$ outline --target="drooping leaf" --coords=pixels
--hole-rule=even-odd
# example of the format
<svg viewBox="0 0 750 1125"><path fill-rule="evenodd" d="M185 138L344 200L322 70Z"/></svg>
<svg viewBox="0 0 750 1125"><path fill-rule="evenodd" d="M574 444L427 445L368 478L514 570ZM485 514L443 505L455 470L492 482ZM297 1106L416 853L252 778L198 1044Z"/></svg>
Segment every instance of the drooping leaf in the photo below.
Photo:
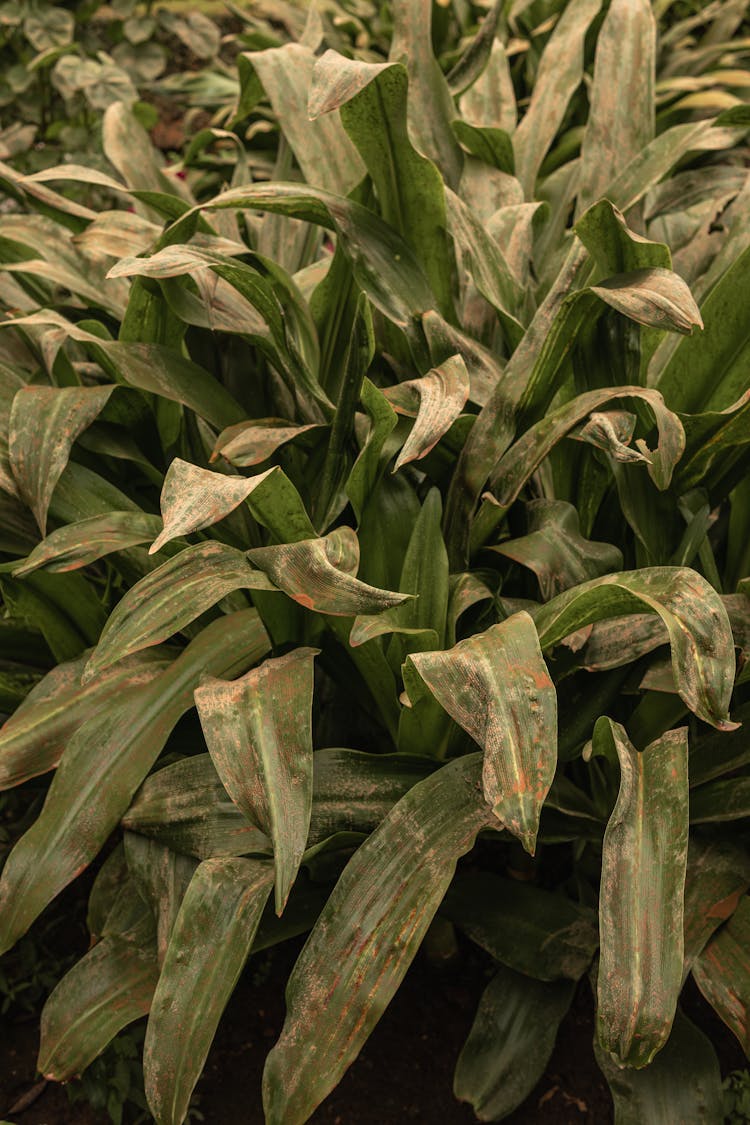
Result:
<svg viewBox="0 0 750 1125"><path fill-rule="evenodd" d="M147 1099L156 1119L164 1125L180 1125L184 1121L192 1092L201 1072L222 1013L247 959L272 883L272 869L264 861L226 858L206 860L197 868L179 911L152 1003L144 1048L144 1071Z"/></svg>
<svg viewBox="0 0 750 1125"><path fill-rule="evenodd" d="M682 981L683 951L683 907L688 835L687 728L669 731L639 754L629 741L623 727L603 717L594 728L594 744L616 752L622 769L619 795L604 836L600 896L600 951L597 1022L599 1043L621 1065L646 1067L668 1040Z"/></svg>
<svg viewBox="0 0 750 1125"><path fill-rule="evenodd" d="M8 950L49 902L91 862L121 818L141 782L152 767L177 721L193 704L193 692L203 674L229 676L242 673L266 654L270 644L256 611L248 610L226 615L206 627L164 673L148 683L123 692L115 704L97 712L81 725L67 744L40 816L13 848L0 878L0 948Z"/></svg>
<svg viewBox="0 0 750 1125"><path fill-rule="evenodd" d="M239 589L273 590L277 588L262 573L250 567L242 551L219 542L210 541L187 548L144 577L129 590L110 616L84 673L84 683L98 675L101 671L130 654L159 643L173 635L229 594Z"/></svg>
<svg viewBox="0 0 750 1125"><path fill-rule="evenodd" d="M220 455L235 466L240 468L251 467L264 461L271 456L283 445L296 439L304 434L320 428L318 424L297 425L280 419L259 419L241 423L227 428L220 434L211 457L212 462L218 460Z"/></svg>
<svg viewBox="0 0 750 1125"><path fill-rule="evenodd" d="M529 502L526 507L529 514L529 530L526 536L502 542L491 549L531 569L538 577L542 598L546 601L569 588L618 568L622 565L621 551L610 544L595 542L581 537L578 514L573 506L563 501L541 499Z"/></svg>
<svg viewBox="0 0 750 1125"><path fill-rule="evenodd" d="M20 494L32 510L42 534L46 533L47 511L54 488L64 469L74 442L99 414L109 398L113 388L109 386L88 388L28 386L20 389L14 397L9 423L8 446L10 466Z"/></svg>
<svg viewBox="0 0 750 1125"><path fill-rule="evenodd" d="M478 831L493 824L492 814L480 792L481 756L473 755L452 761L409 791L350 860L321 914L292 973L287 988L287 1017L279 1040L268 1057L264 1077L264 1103L268 1125L301 1125L338 1081L356 1055L398 987L451 880L458 857L471 847Z"/></svg>
<svg viewBox="0 0 750 1125"><path fill-rule="evenodd" d="M288 654L268 660L236 681L203 680L194 697L210 754L227 792L243 813L271 839L274 851L276 912L282 914L307 844L313 795L312 711L314 658L319 650L298 648Z"/></svg>
<svg viewBox="0 0 750 1125"><path fill-rule="evenodd" d="M448 714L484 749L482 781L484 795L500 823L519 838L527 852L534 853L541 809L555 771L557 710L556 693L540 651L536 630L527 614L519 613L483 632L462 641L447 652L417 653L408 659Z"/></svg>
<svg viewBox="0 0 750 1125"><path fill-rule="evenodd" d="M158 517L141 512L124 511L92 516L87 519L61 527L50 533L13 571L14 577L20 577L42 568L51 572L66 572L84 567L113 552L124 550L150 541L159 532L160 524Z"/></svg>
<svg viewBox="0 0 750 1125"><path fill-rule="evenodd" d="M551 983L533 980L502 966L483 993L472 1027L457 1062L454 1080L454 1095L461 1100L470 1102L479 1121L497 1121L509 1114L525 1100L543 1074L553 1049L560 1022L567 1012L573 997L574 985L566 981Z"/></svg>
<svg viewBox="0 0 750 1125"><path fill-rule="evenodd" d="M291 598L308 609L339 616L376 613L400 604L408 599L409 595L378 589L360 581L354 577L359 563L359 547L356 535L350 527L342 526L324 537L262 548L255 548L246 553L250 561L266 575L275 588L281 589Z"/></svg>
<svg viewBox="0 0 750 1125"><path fill-rule="evenodd" d="M397 413L416 417L414 425L396 460L394 472L406 464L426 456L444 435L461 412L468 398L470 387L469 376L463 359L457 354L433 369L421 378L404 382L385 389L384 394Z"/></svg>

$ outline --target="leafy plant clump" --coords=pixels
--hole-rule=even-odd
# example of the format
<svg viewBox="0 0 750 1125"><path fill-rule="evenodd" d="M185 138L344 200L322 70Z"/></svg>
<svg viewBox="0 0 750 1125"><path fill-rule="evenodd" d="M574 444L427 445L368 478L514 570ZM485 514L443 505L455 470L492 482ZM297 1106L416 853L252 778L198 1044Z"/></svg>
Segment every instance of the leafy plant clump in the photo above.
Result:
<svg viewBox="0 0 750 1125"><path fill-rule="evenodd" d="M748 659L750 644L750 394L747 377L750 246L747 109L737 73L736 4L718 5L699 27L660 34L646 0L581 0L554 8L534 29L536 5L497 6L452 53L426 0L395 0L388 58L369 42L331 40L314 10L299 35L240 54L238 98L219 140L237 150L226 190L209 196L203 170L162 166L127 103L106 108L101 135L109 172L68 164L33 174L1 170L13 210L0 216L1 570L8 699L24 698L0 732L0 784L7 789L53 773L43 807L9 855L0 880L0 950L10 950L49 903L111 844L89 899L92 947L53 990L42 1013L39 1070L60 1082L82 1073L122 1029L147 1014L143 1069L149 1109L159 1123L182 1123L223 1010L249 956L296 934L310 934L288 982L286 1024L267 1061L262 1091L268 1125L302 1125L339 1081L388 1004L435 918L458 928L498 962L455 1070L455 1091L484 1120L502 1120L523 1101L543 1073L578 980L589 974L597 1001L596 1058L612 1090L618 1123L720 1120L724 1095L714 1047L678 1006L688 974L747 1051L750 779ZM530 881L512 879L522 849L529 857ZM110 201L98 210L79 198L87 189Z"/></svg>

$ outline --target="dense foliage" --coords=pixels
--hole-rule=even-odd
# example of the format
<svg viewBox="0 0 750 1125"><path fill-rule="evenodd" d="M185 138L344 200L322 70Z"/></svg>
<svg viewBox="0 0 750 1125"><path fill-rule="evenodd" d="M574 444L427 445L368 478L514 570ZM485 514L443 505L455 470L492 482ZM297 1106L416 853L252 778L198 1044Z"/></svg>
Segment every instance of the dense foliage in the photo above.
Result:
<svg viewBox="0 0 750 1125"><path fill-rule="evenodd" d="M210 107L217 117L170 167L151 146L130 99L110 101L101 119L104 165L59 164L34 173L1 164L0 183L10 202L0 217L0 550L2 702L13 714L0 732L0 785L27 786L55 770L43 807L8 856L0 881L0 950L10 950L55 896L93 862L100 864L88 907L93 946L53 990L42 1013L40 1071L60 1081L82 1072L122 1028L148 1013L144 1058L148 1103L158 1123L182 1123L224 1006L251 952L310 931L287 988L287 1022L265 1065L264 1098L268 1125L304 1123L357 1055L435 920L459 928L498 961L455 1071L455 1091L484 1120L500 1120L522 1102L543 1072L578 980L589 973L597 1000L597 1060L612 1090L618 1123L721 1120L723 1092L714 1048L678 1007L688 974L747 1050L750 772L750 578L749 212L744 4L725 2L657 31L671 4L629 0L500 4L488 12L396 0L387 8L279 9L244 29L237 71Z"/></svg>

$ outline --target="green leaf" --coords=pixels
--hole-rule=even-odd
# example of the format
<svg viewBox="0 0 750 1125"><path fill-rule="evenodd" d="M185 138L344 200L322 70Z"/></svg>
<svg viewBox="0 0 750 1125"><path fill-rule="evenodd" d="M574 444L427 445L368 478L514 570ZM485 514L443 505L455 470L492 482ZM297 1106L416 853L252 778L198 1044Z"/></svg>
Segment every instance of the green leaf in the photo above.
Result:
<svg viewBox="0 0 750 1125"><path fill-rule="evenodd" d="M289 215L336 231L351 263L356 281L376 307L396 324L406 327L423 312L436 307L436 300L417 260L407 243L380 218L362 205L316 188L300 184L275 182L228 190L201 209L242 208Z"/></svg>
<svg viewBox="0 0 750 1125"><path fill-rule="evenodd" d="M689 1125L706 1125L724 1120L721 1074L718 1060L710 1040L678 1009L669 1039L650 1065L642 1069L622 1068L608 1058L595 1040L595 1051L597 1062L608 1083L614 1103L616 1125L672 1125L677 1121Z"/></svg>
<svg viewBox="0 0 750 1125"><path fill-rule="evenodd" d="M590 25L599 12L602 0L580 0L574 5L568 5L564 10L542 54L535 80L529 107L514 136L514 145L518 178L523 186L526 198L533 198L535 182L543 160L564 118L569 101L583 78L583 50L585 37Z"/></svg>
<svg viewBox="0 0 750 1125"><path fill-rule="evenodd" d="M80 1075L125 1026L148 1013L158 978L154 925L150 910L131 883L125 885L121 893L127 896L129 909L126 913L130 925L124 933L118 928L114 915L118 910L117 904L108 917L103 938L62 977L45 1004L41 1017L38 1069L49 1080L64 1082Z"/></svg>
<svg viewBox="0 0 750 1125"><path fill-rule="evenodd" d="M268 1125L302 1125L350 1065L398 987L451 880L458 857L470 849L479 830L492 826L493 817L480 792L481 757L475 754L455 760L412 788L349 861L298 959L287 986L287 1016L281 1036L268 1057L264 1077L264 1103Z"/></svg>
<svg viewBox="0 0 750 1125"><path fill-rule="evenodd" d="M703 328L703 321L687 285L677 274L668 269L650 268L620 274L592 286L590 290L617 311L638 323L653 328L664 328L690 336L694 327Z"/></svg>
<svg viewBox="0 0 750 1125"><path fill-rule="evenodd" d="M50 533L12 572L14 577L21 577L41 568L51 572L66 572L84 567L111 553L123 550L152 540L160 530L159 518L142 512L124 511L96 515L60 528Z"/></svg>
<svg viewBox="0 0 750 1125"><path fill-rule="evenodd" d="M513 1112L529 1095L543 1074L553 1050L560 1022L567 1012L573 998L574 986L571 982L546 983L533 980L501 967L483 993L472 1027L457 1062L454 1080L454 1095L461 1100L470 1102L479 1121L498 1121Z"/></svg>
<svg viewBox="0 0 750 1125"><path fill-rule="evenodd" d="M288 43L281 47L258 52L247 53L241 56L257 75L270 101L284 136L291 148L307 182L345 196L356 186L365 174L365 169L354 145L347 135L337 114L312 118L308 110L308 102L313 89L316 59L313 49L298 43Z"/></svg>
<svg viewBox="0 0 750 1125"><path fill-rule="evenodd" d="M597 1023L599 1043L620 1066L646 1067L668 1040L682 983L683 949L683 907L688 835L687 728L669 731L640 754L630 743L622 726L602 717L594 729L594 749L617 754L622 772L619 794L604 836L600 896L600 952Z"/></svg>
<svg viewBox="0 0 750 1125"><path fill-rule="evenodd" d="M337 616L352 616L376 613L400 604L408 599L409 595L379 589L360 581L353 576L359 566L359 546L355 532L347 526L342 526L324 537L254 549L247 552L249 560L264 573L276 589L282 590L292 599L308 609Z"/></svg>
<svg viewBox="0 0 750 1125"><path fill-rule="evenodd" d="M551 981L563 978L578 980L587 970L598 947L599 938L596 915L592 910L579 906L565 895L548 891L536 886L482 871L466 871L458 875L447 892L440 910L478 945L507 967L537 980Z"/></svg>
<svg viewBox="0 0 750 1125"><path fill-rule="evenodd" d="M170 938L179 909L197 864L193 858L179 853L151 839L126 832L124 836L124 852L129 873L137 886L139 894L148 905L156 922L155 942L159 967L163 965Z"/></svg>
<svg viewBox="0 0 750 1125"><path fill-rule="evenodd" d="M111 665L130 654L159 643L177 633L229 594L239 589L277 589L263 574L249 566L243 552L219 542L209 541L187 548L147 575L129 589L110 616L100 638L99 642L86 667L83 678L86 683Z"/></svg>
<svg viewBox="0 0 750 1125"><path fill-rule="evenodd" d="M717 928L732 915L750 885L750 858L746 852L728 841L718 840L704 840L692 836L689 846L684 901L684 960L683 977L687 974Z"/></svg>
<svg viewBox="0 0 750 1125"><path fill-rule="evenodd" d="M359 151L374 185L383 218L411 247L422 266L443 314L450 317L452 308L452 264L446 232L446 215L443 182L438 169L412 146L407 129L407 70L401 63L368 63L348 59L330 49L315 64L308 114L313 121L335 110L339 110L344 127Z"/></svg>
<svg viewBox="0 0 750 1125"><path fill-rule="evenodd" d="M164 670L170 661L162 652L152 652L127 660L94 681L82 686L81 676L88 655L58 665L37 684L0 730L0 789L10 788L56 767L69 740L78 728L100 708L116 700L124 690L150 681Z"/></svg>
<svg viewBox="0 0 750 1125"><path fill-rule="evenodd" d="M253 477L231 476L203 469L176 457L171 463L165 478L160 500L164 528L150 548L150 553L154 553L171 540L215 524L247 500L254 516L265 524L270 511L274 513L270 522L277 528L283 528L284 539L292 523L294 532L307 536L314 534L314 528L307 517L289 520L287 511L282 515L274 501L288 498L283 494L294 488L277 466ZM259 494L254 503L252 495L257 489ZM300 500L298 507L302 509L300 516L305 513Z"/></svg>
<svg viewBox="0 0 750 1125"><path fill-rule="evenodd" d="M351 502L359 524L361 524L364 510L374 489L382 468L381 461L386 441L397 424L397 415L384 395L370 380L365 377L361 393L361 403L365 410L369 421L369 430L345 486L345 491Z"/></svg>
<svg viewBox="0 0 750 1125"><path fill-rule="evenodd" d="M588 118L581 148L581 165L578 206L580 210L603 195L609 183L655 137L654 96L656 50L656 22L650 4L645 0L612 0L598 35Z"/></svg>
<svg viewBox="0 0 750 1125"><path fill-rule="evenodd" d="M460 119L453 122L453 130L458 140L467 151L489 165L513 176L515 167L512 139L505 130L491 127L478 127Z"/></svg>
<svg viewBox="0 0 750 1125"><path fill-rule="evenodd" d="M529 616L522 612L457 644L449 652L412 654L408 659L447 713L482 747L484 753L482 779L484 795L499 822L520 839L526 851L534 855L540 812L556 769L557 696L543 659L536 631Z"/></svg>
<svg viewBox="0 0 750 1125"><path fill-rule="evenodd" d="M193 706L193 692L203 674L226 676L243 672L268 652L269 642L255 610L247 610L222 617L205 628L168 669L150 683L123 692L115 704L92 715L69 740L39 818L11 850L0 880L0 949L7 950L25 932L44 907L92 861L128 807L137 788L152 767L179 718Z"/></svg>
<svg viewBox="0 0 750 1125"><path fill-rule="evenodd" d="M123 825L130 831L140 833L200 859L223 855L270 854L270 840L253 826L229 798L209 754L202 754L183 760L161 769L146 780L123 819ZM425 757L371 754L345 749L324 749L313 754L313 803L308 843L311 847L340 832L371 833L410 788L434 770L434 763Z"/></svg>
<svg viewBox="0 0 750 1125"><path fill-rule="evenodd" d="M569 588L622 567L622 552L609 544L595 542L581 537L578 514L573 506L563 501L541 499L529 502L526 506L529 517L529 533L521 538L504 541L491 549L532 570L538 579L542 598L545 602Z"/></svg>
<svg viewBox="0 0 750 1125"><path fill-rule="evenodd" d="M520 283L510 268L497 241L492 236L476 212L451 191L446 192L448 208L449 228L454 240L456 251L470 275L478 291L499 313L511 346L516 346L522 335L522 328L516 315L523 302L523 293Z"/></svg>
<svg viewBox="0 0 750 1125"><path fill-rule="evenodd" d="M488 63L495 41L495 37L503 6L503 0L498 0L483 18L476 33L461 56L448 73L446 77L449 88L454 96L462 94L480 78Z"/></svg>
<svg viewBox="0 0 750 1125"><path fill-rule="evenodd" d="M628 227L625 217L609 199L601 199L586 210L577 220L574 227L575 232L591 255L603 276L656 268L669 270L672 264L670 251L666 244L649 240Z"/></svg>
<svg viewBox="0 0 750 1125"><path fill-rule="evenodd" d="M469 377L464 360L456 354L420 378L403 382L385 389L384 394L397 413L415 417L415 423L397 458L393 471L395 472L404 465L424 457L430 452L460 414L468 398L470 386Z"/></svg>
<svg viewBox="0 0 750 1125"><path fill-rule="evenodd" d="M734 647L726 611L720 598L704 578L687 568L653 567L603 577L566 591L535 612L535 622L543 648L551 647L585 625L629 612L641 613L644 606L660 617L667 629L672 650L672 668L680 697L695 714L720 730L730 731L736 727L727 717L734 679Z"/></svg>
<svg viewBox="0 0 750 1125"><path fill-rule="evenodd" d="M701 992L722 1020L738 1039L746 1055L750 1056L750 1039L748 1035L748 1009L750 1005L750 965L747 960L750 947L750 898L744 895L729 920L711 939L694 962L692 968L693 976Z"/></svg>
<svg viewBox="0 0 750 1125"><path fill-rule="evenodd" d="M312 731L313 663L318 650L299 648L283 656L268 660L233 683L204 679L194 696L209 751L227 792L251 823L255 824L272 840L274 855L276 913L281 916L307 844L312 803L313 777Z"/></svg>
<svg viewBox="0 0 750 1125"><path fill-rule="evenodd" d="M9 461L20 495L32 510L42 534L46 532L47 512L52 494L68 460L73 445L79 435L93 422L110 397L113 387L57 387L27 386L16 392L11 410L8 439Z"/></svg>
<svg viewBox="0 0 750 1125"><path fill-rule="evenodd" d="M200 1075L222 1013L248 957L272 883L272 868L263 861L225 858L206 860L199 866L189 886L178 915L152 1003L144 1048L144 1075L148 1103L156 1119L164 1125L180 1125L184 1121L194 1087Z"/></svg>

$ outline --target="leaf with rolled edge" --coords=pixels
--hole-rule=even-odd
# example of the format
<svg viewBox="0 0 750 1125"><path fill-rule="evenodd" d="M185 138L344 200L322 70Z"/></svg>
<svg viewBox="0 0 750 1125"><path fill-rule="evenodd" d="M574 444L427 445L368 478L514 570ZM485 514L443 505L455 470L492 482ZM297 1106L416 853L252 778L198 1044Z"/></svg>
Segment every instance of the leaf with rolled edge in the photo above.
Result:
<svg viewBox="0 0 750 1125"><path fill-rule="evenodd" d="M595 1038L594 1045L596 1060L609 1086L613 1099L616 1125L673 1125L678 1121L683 1125L707 1125L724 1120L722 1081L718 1058L708 1037L678 1009L668 1041L648 1067L637 1069L620 1067L602 1050Z"/></svg>
<svg viewBox="0 0 750 1125"><path fill-rule="evenodd" d="M595 672L609 670L631 663L662 645L669 643L669 634L661 618L650 614L634 613L628 616L616 617L594 623L582 654L581 663L586 670Z"/></svg>
<svg viewBox="0 0 750 1125"><path fill-rule="evenodd" d="M361 1048L401 982L450 883L458 858L471 847L479 831L497 824L481 793L481 755L469 755L449 763L415 786L398 803L347 864L298 959L287 986L287 1015L281 1036L268 1057L262 1082L267 1125L301 1125L340 1079Z"/></svg>
<svg viewBox="0 0 750 1125"><path fill-rule="evenodd" d="M251 467L266 460L283 445L295 440L303 434L323 428L318 424L298 425L281 419L269 418L267 419L249 420L227 428L219 435L210 459L213 463L221 456L237 467Z"/></svg>
<svg viewBox="0 0 750 1125"><path fill-rule="evenodd" d="M583 77L583 50L585 37L589 27L601 8L601 0L580 0L575 4L566 7L542 53L531 99L526 113L514 136L517 174L527 198L532 198L537 175L549 147L563 121L569 101Z"/></svg>
<svg viewBox="0 0 750 1125"><path fill-rule="evenodd" d="M495 468L490 482L495 500L499 507L507 510L517 497L523 486L556 444L580 422L600 406L614 399L632 397L644 401L652 411L657 424L659 439L656 450L648 450L644 443L639 443L639 447L649 458L647 469L656 486L663 491L668 487L676 464L684 449L684 430L678 417L666 407L660 394L644 388L626 386L585 392L549 413L534 425L528 428L521 438L511 446Z"/></svg>
<svg viewBox="0 0 750 1125"><path fill-rule="evenodd" d="M529 502L526 506L529 517L529 532L521 538L504 541L491 549L532 570L537 577L543 600L547 601L564 590L622 567L622 555L619 549L609 544L591 541L581 536L578 513L572 505L564 501L540 499Z"/></svg>
<svg viewBox="0 0 750 1125"><path fill-rule="evenodd" d="M750 1056L750 897L744 894L728 921L711 939L693 963L692 968L693 977L701 992L717 1014L738 1039L746 1056Z"/></svg>
<svg viewBox="0 0 750 1125"><path fill-rule="evenodd" d="M148 1105L160 1125L183 1125L194 1086L198 1080L223 1011L247 960L273 881L273 868L264 860L223 858L207 860L199 865L189 885L176 920L151 1007L144 1048L144 1077Z"/></svg>
<svg viewBox="0 0 750 1125"><path fill-rule="evenodd" d="M282 914L307 844L312 804L313 782L312 717L314 658L320 650L301 648L265 662L234 682L205 679L196 691L195 699L207 746L225 788L240 810L271 839L274 853L276 913Z"/></svg>
<svg viewBox="0 0 750 1125"><path fill-rule="evenodd" d="M514 172L514 158L512 140L508 133L501 129L488 127L477 127L459 119L452 123L453 130L458 140L467 151L489 165L511 176Z"/></svg>
<svg viewBox="0 0 750 1125"><path fill-rule="evenodd" d="M750 441L750 391L746 391L739 399L724 410L681 415L686 436L686 452L676 474L676 485L682 493L694 487L702 486L711 492L717 478L720 482L728 457L744 453Z"/></svg>
<svg viewBox="0 0 750 1125"><path fill-rule="evenodd" d="M200 859L221 855L270 854L270 841L259 829L250 823L228 796L209 754L201 754L160 769L146 780L123 818L123 826ZM410 788L434 771L435 763L426 757L399 755L375 755L352 750L334 748L316 751L313 757L313 800L308 844L312 847L339 832L371 832Z"/></svg>
<svg viewBox="0 0 750 1125"><path fill-rule="evenodd" d="M445 896L440 911L471 939L504 965L537 980L550 981L562 978L577 980L587 971L598 947L599 938L596 914L593 910L580 906L567 897L517 880L504 878L485 871L459 872Z"/></svg>
<svg viewBox="0 0 750 1125"><path fill-rule="evenodd" d="M452 263L446 231L446 216L443 180L436 166L412 147L407 128L407 70L401 63L368 63L347 58L330 49L316 62L307 114L313 120L339 109L342 124L357 148L373 181L383 218L412 248L424 271L444 315L452 316Z"/></svg>
<svg viewBox="0 0 750 1125"><path fill-rule="evenodd" d="M52 494L68 460L74 442L98 415L110 397L113 387L61 387L27 386L20 389L14 397L10 415L8 442L9 462L20 496L30 506L43 536L46 531L47 512Z"/></svg>
<svg viewBox="0 0 750 1125"><path fill-rule="evenodd" d="M446 194L449 228L453 238L457 254L463 262L478 291L499 313L504 328L513 347L520 340L523 330L516 314L523 300L523 291L520 283L510 268L497 242L491 236L475 211L461 200L459 196L448 190Z"/></svg>
<svg viewBox="0 0 750 1125"><path fill-rule="evenodd" d="M157 650L144 654L138 654L86 685L81 684L81 676L89 654L60 665L46 675L0 729L0 789L11 788L56 767L69 740L81 724L118 698L123 691L149 682L170 664L170 656Z"/></svg>
<svg viewBox="0 0 750 1125"><path fill-rule="evenodd" d="M254 549L247 552L249 560L266 575L274 588L282 590L292 599L308 609L337 616L351 616L376 613L400 604L412 596L379 589L358 580L354 576L359 564L359 546L355 532L347 526L342 526L324 537Z"/></svg>
<svg viewBox="0 0 750 1125"><path fill-rule="evenodd" d="M125 888L131 899L135 924L122 934L114 927L63 976L45 1003L41 1016L38 1070L49 1080L64 1082L80 1075L124 1027L148 1013L159 976L153 917L132 883Z"/></svg>
<svg viewBox="0 0 750 1125"><path fill-rule="evenodd" d="M20 577L42 568L51 572L66 572L84 567L113 552L124 550L150 541L160 531L159 517L142 512L124 511L99 515L59 528L52 532L23 560L12 571L14 577Z"/></svg>
<svg viewBox="0 0 750 1125"><path fill-rule="evenodd" d="M750 856L742 848L724 840L703 840L694 836L689 843L684 899L684 954L683 977L687 976L695 960L701 953L712 935L722 923L732 916L740 900L750 886Z"/></svg>
<svg viewBox="0 0 750 1125"><path fill-rule="evenodd" d="M567 435L571 439L587 443L606 452L618 462L650 463L651 459L649 455L629 445L634 433L637 420L636 415L626 411L591 412L588 421Z"/></svg>
<svg viewBox="0 0 750 1125"><path fill-rule="evenodd" d="M561 981L552 983L533 980L502 966L482 994L474 1022L457 1061L453 1089L456 1098L471 1104L479 1121L497 1121L511 1113L526 1099L543 1074L553 1050L560 1022L570 1007L575 989L573 982Z"/></svg>
<svg viewBox="0 0 750 1125"><path fill-rule="evenodd" d="M12 849L0 880L0 950L8 950L27 929L44 907L92 861L127 809L134 794L153 765L180 717L194 705L193 693L203 674L227 677L243 673L267 653L271 645L256 610L245 610L224 616L206 627L162 674L149 683L121 693L115 704L98 711L80 727L68 742L39 817Z"/></svg>
<svg viewBox="0 0 750 1125"><path fill-rule="evenodd" d="M403 382L384 389L383 393L397 413L415 417L415 423L397 458L393 473L406 464L421 459L430 452L460 414L469 396L470 384L468 372L463 359L457 355L450 358L420 378Z"/></svg>
<svg viewBox="0 0 750 1125"><path fill-rule="evenodd" d="M591 286L591 291L617 311L638 323L648 327L668 329L689 336L695 327L703 329L703 320L687 285L679 275L668 269L652 268L622 273Z"/></svg>
<svg viewBox="0 0 750 1125"><path fill-rule="evenodd" d="M557 703L555 690L542 656L536 630L530 616L522 612L463 641L446 652L414 653L407 659L448 714L481 746L484 751L482 781L484 795L499 822L520 839L526 851L534 853L541 809L554 775L557 758Z"/></svg>
<svg viewBox="0 0 750 1125"><path fill-rule="evenodd" d="M594 752L617 753L621 771L620 791L604 835L599 908L600 930L597 1025L600 1045L622 1066L645 1067L668 1040L682 983L683 951L683 906L688 838L687 728L669 731L640 753L630 744L623 726L601 717L594 728Z"/></svg>
<svg viewBox="0 0 750 1125"><path fill-rule="evenodd" d="M220 542L210 541L188 547L137 582L120 601L110 616L83 674L83 682L87 682L106 668L130 654L159 643L175 634L229 594L239 589L277 590L262 571L254 570L247 562L244 552Z"/></svg>
<svg viewBox="0 0 750 1125"><path fill-rule="evenodd" d="M446 79L449 88L454 97L461 95L479 79L487 66L494 44L498 24L503 8L503 0L498 0L483 18L476 33L461 56L448 73Z"/></svg>
<svg viewBox="0 0 750 1125"><path fill-rule="evenodd" d="M232 476L204 469L176 457L170 464L163 484L160 501L164 527L151 546L149 553L154 553L171 540L210 526L227 516L246 500L254 516L266 525L269 519L275 531L280 531L284 539L290 538L292 533L305 538L316 533L305 512L300 499L297 505L299 512L289 511L288 498L285 494L293 488L281 469L273 467L258 475L251 477ZM288 503L282 507L279 500L284 500ZM257 489L260 494L252 500ZM284 488L286 482L291 488Z"/></svg>
<svg viewBox="0 0 750 1125"><path fill-rule="evenodd" d="M289 215L335 231L350 263L356 280L377 309L396 324L406 327L424 312L437 307L436 299L411 248L393 229L373 212L356 202L304 184L275 182L271 184L257 184L228 190L202 206L201 210L232 208L256 210ZM226 425L240 419L231 419Z"/></svg>
<svg viewBox="0 0 750 1125"><path fill-rule="evenodd" d="M720 597L702 576L688 568L670 567L653 567L604 576L568 590L533 612L542 648L552 647L583 626L630 612L641 613L644 606L661 618L667 630L672 651L672 666L679 696L694 713L719 730L730 731L737 727L727 718L734 680L735 666L734 646L728 617Z"/></svg>
<svg viewBox="0 0 750 1125"><path fill-rule="evenodd" d="M126 831L123 839L125 856L129 873L143 899L147 903L156 924L155 941L159 967L163 965L173 927L183 899L197 865L193 858L176 852L154 840Z"/></svg>

